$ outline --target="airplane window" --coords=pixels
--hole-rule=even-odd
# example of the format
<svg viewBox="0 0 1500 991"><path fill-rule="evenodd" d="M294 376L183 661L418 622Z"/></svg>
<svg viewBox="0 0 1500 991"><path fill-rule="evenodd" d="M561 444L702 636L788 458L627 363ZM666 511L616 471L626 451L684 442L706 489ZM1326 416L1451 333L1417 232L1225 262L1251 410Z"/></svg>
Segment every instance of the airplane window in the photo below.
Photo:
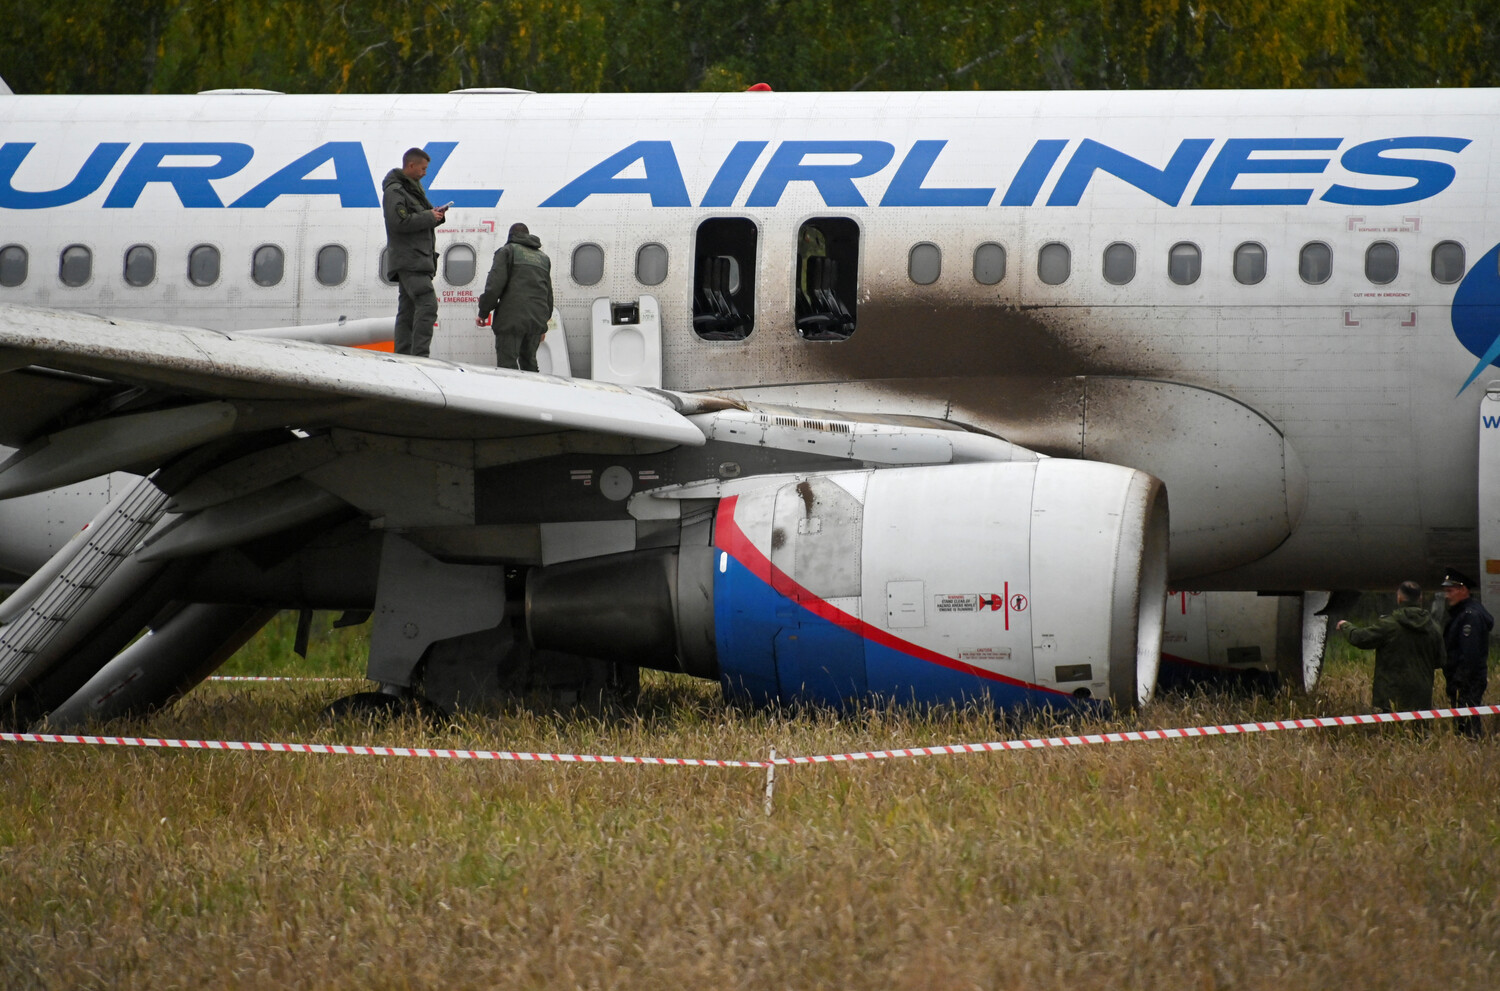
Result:
<svg viewBox="0 0 1500 991"><path fill-rule="evenodd" d="M916 244L910 249L908 263L908 274L913 283L921 285L929 285L937 281L941 272L941 249L928 241Z"/></svg>
<svg viewBox="0 0 1500 991"><path fill-rule="evenodd" d="M139 287L146 286L154 280L156 265L156 255L154 249L146 245L135 245L127 250L124 260L124 278L128 285Z"/></svg>
<svg viewBox="0 0 1500 991"><path fill-rule="evenodd" d="M1168 274L1171 281L1179 285L1190 285L1197 281L1201 273L1201 252L1196 245L1184 241L1173 246L1169 252Z"/></svg>
<svg viewBox="0 0 1500 991"><path fill-rule="evenodd" d="M995 285L1004 280L1006 259L1004 246L991 242L977 246L974 253L973 274L976 281L984 285Z"/></svg>
<svg viewBox="0 0 1500 991"><path fill-rule="evenodd" d="M1070 249L1061 243L1054 242L1044 245L1040 250L1038 256L1038 276L1044 284L1059 285L1066 281L1070 275L1071 261Z"/></svg>
<svg viewBox="0 0 1500 991"><path fill-rule="evenodd" d="M636 279L644 285L653 286L660 284L666 278L668 271L668 253L665 247L657 243L647 243L638 250L636 261Z"/></svg>
<svg viewBox="0 0 1500 991"><path fill-rule="evenodd" d="M60 256L59 278L65 285L75 287L84 285L91 278L92 255L90 249L81 245L71 245L64 249Z"/></svg>
<svg viewBox="0 0 1500 991"><path fill-rule="evenodd" d="M386 270L387 249L382 248L379 258L379 267L378 271L379 277L382 281L389 285L397 285L399 280Z"/></svg>
<svg viewBox="0 0 1500 991"><path fill-rule="evenodd" d="M332 244L321 247L316 257L315 276L318 282L325 286L334 286L342 284L347 277L348 265L347 249L340 245Z"/></svg>
<svg viewBox="0 0 1500 991"><path fill-rule="evenodd" d="M1367 249L1365 261L1365 274L1371 283L1379 285L1388 284L1396 278L1399 268L1399 259L1398 250L1394 244L1382 241L1374 243Z"/></svg>
<svg viewBox="0 0 1500 991"><path fill-rule="evenodd" d="M473 248L464 244L457 244L448 248L444 256L444 278L451 285L466 285L473 281L476 273L476 255Z"/></svg>
<svg viewBox="0 0 1500 991"><path fill-rule="evenodd" d="M252 257L252 279L258 286L267 287L278 285L282 280L284 273L284 254L281 248L275 245L262 245L255 250Z"/></svg>
<svg viewBox="0 0 1500 991"><path fill-rule="evenodd" d="M1305 245L1301 250L1299 261L1299 275L1306 284L1322 284L1331 277L1331 248L1322 242L1312 242Z"/></svg>
<svg viewBox="0 0 1500 991"><path fill-rule="evenodd" d="M28 274L28 255L25 249L18 245L8 245L0 249L0 286L13 287L23 284Z"/></svg>
<svg viewBox="0 0 1500 991"><path fill-rule="evenodd" d="M1465 251L1463 246L1453 241L1444 241L1434 246L1432 253L1431 269L1433 278L1438 282L1444 284L1456 283L1462 278L1465 268Z"/></svg>
<svg viewBox="0 0 1500 991"><path fill-rule="evenodd" d="M601 281L603 275L604 259L603 249L598 244L586 243L578 246L574 251L572 257L572 278L578 285L591 286Z"/></svg>
<svg viewBox="0 0 1500 991"><path fill-rule="evenodd" d="M1136 250L1130 245L1117 241L1106 248L1103 257L1103 274L1106 281L1113 285L1123 285L1132 281L1136 273Z"/></svg>
<svg viewBox="0 0 1500 991"><path fill-rule="evenodd" d="M196 286L205 287L216 283L220 274L220 254L217 248L211 245L198 245L191 250L189 258L188 275L191 283Z"/></svg>
<svg viewBox="0 0 1500 991"><path fill-rule="evenodd" d="M1233 261L1234 278L1241 284L1250 285L1257 284L1264 279L1267 269L1267 257L1265 248L1258 243L1248 242L1238 246L1235 251Z"/></svg>

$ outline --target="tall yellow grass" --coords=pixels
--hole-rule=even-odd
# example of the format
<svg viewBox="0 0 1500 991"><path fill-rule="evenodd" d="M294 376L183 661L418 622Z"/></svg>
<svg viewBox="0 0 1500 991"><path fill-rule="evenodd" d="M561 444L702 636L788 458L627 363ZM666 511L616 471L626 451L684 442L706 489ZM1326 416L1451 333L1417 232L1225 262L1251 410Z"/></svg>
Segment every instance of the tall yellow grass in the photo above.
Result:
<svg viewBox="0 0 1500 991"><path fill-rule="evenodd" d="M0 986L8 988L934 988L1490 988L1500 940L1500 746L1457 738L1445 724L1429 729L1302 731L1247 737L779 769L774 814L765 815L760 771L668 767L511 764L0 745ZM653 675L636 714L608 721L515 710L500 719L326 727L315 712L344 688L329 684L209 685L134 730L163 736L303 740L672 756L762 757L773 744L781 754L837 752L923 743L992 740L1055 730L1044 720L1009 726L980 711L921 713L889 708L845 715L744 710L724 705L712 685ZM1171 726L1362 709L1369 680L1362 657L1341 653L1314 698L1168 697L1138 716L1069 724L1069 729ZM352 674L359 632L320 637L308 671ZM237 673L286 670L287 623L232 662Z"/></svg>

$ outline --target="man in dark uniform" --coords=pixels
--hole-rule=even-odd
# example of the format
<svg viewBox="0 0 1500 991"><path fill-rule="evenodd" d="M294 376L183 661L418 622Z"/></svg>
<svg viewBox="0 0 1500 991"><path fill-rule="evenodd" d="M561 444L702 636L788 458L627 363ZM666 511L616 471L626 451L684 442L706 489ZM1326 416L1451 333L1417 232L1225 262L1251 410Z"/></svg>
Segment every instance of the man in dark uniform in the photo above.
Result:
<svg viewBox="0 0 1500 991"><path fill-rule="evenodd" d="M1427 609L1421 606L1421 588L1416 582L1402 582L1396 591L1396 610L1369 627L1356 627L1342 619L1335 628L1344 632L1349 642L1357 648L1376 650L1372 697L1375 710L1383 713L1431 708L1435 671L1442 665L1444 654L1443 636Z"/></svg>
<svg viewBox="0 0 1500 991"><path fill-rule="evenodd" d="M553 309L553 295L550 274L550 258L540 250L540 238L530 233L524 222L511 225L507 243L495 252L485 288L479 300L479 325L484 326L493 311L493 329L498 367L538 372L536 355Z"/></svg>
<svg viewBox="0 0 1500 991"><path fill-rule="evenodd" d="M1481 705L1486 690L1489 652L1489 634L1494 625L1494 619L1484 606L1472 597L1470 579L1451 567L1446 573L1442 586L1448 605L1448 615L1444 629L1446 659L1443 668L1449 703L1456 707ZM1480 716L1458 717L1456 723L1458 731L1477 738L1483 732Z"/></svg>
<svg viewBox="0 0 1500 991"><path fill-rule="evenodd" d="M402 168L391 170L382 182L383 196L382 204L387 235L386 278L398 282L398 308L395 331L395 353L428 357L437 315L437 298L432 284L436 272L435 229L444 222L447 206L433 208L420 182L426 173L430 158L421 148L410 148L404 154Z"/></svg>

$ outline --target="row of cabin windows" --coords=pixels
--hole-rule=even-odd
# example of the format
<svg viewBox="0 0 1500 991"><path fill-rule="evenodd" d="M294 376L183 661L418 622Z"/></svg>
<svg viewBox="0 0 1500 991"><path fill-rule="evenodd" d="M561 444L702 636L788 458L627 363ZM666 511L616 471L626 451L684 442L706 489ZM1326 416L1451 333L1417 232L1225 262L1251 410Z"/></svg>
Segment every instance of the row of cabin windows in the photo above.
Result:
<svg viewBox="0 0 1500 991"><path fill-rule="evenodd" d="M94 261L92 250L85 245L68 245L59 254L58 278L65 286L78 287L85 285L92 278ZM157 251L149 245L139 244L126 249L123 259L123 279L129 286L144 287L155 281L158 266ZM189 250L187 262L187 280L195 286L206 287L217 283L221 274L221 252L216 246L203 244ZM285 272L285 254L279 246L263 244L252 253L251 278L258 286L269 287L277 285L283 280ZM348 252L342 245L331 244L321 247L316 254L314 276L324 286L340 286L348 277ZM29 255L23 247L13 244L0 247L0 287L16 287L26 282L29 270Z"/></svg>
<svg viewBox="0 0 1500 991"><path fill-rule="evenodd" d="M1137 274L1137 253L1133 245L1117 241L1103 249L1102 274L1106 282L1116 286L1131 283ZM1381 240L1365 249L1364 273L1371 284L1386 285L1395 280L1399 271L1399 252L1395 244ZM1177 285L1193 285L1202 275L1202 252L1196 244L1181 241L1168 250L1167 275ZM1251 241L1238 245L1233 254L1232 272L1236 281L1247 286L1260 283L1267 275L1267 252L1264 246ZM1458 282L1464 274L1466 258L1463 246L1450 240L1433 246L1430 271L1434 280L1444 285ZM1052 241L1038 249L1037 276L1046 285L1061 285L1071 276L1071 250L1064 244ZM1313 285L1325 283L1332 275L1332 248L1324 242L1309 242L1299 252L1298 273L1303 282ZM941 274L941 249L931 242L922 242L909 249L908 276L915 285L935 284ZM976 247L973 258L973 279L982 285L996 285L1004 279L1006 268L1005 247L992 242Z"/></svg>
<svg viewBox="0 0 1500 991"><path fill-rule="evenodd" d="M1137 249L1122 241L1107 245L1102 256L1102 278L1111 285L1126 285L1136 278ZM1181 242L1168 249L1167 275L1175 285L1192 285L1202 274L1202 251L1192 242ZM1390 284L1399 273L1399 250L1389 241L1378 241L1365 250L1365 276L1374 285ZM1261 282L1267 274L1267 251L1261 244L1246 241L1233 252L1232 271L1237 282L1250 286ZM1462 279L1466 260L1463 245L1445 240L1432 248L1430 272L1435 281L1449 285ZM1006 250L1001 244L987 242L974 249L972 270L975 281L983 285L998 285L1006 275ZM1053 241L1039 248L1037 264L1038 279L1049 285L1061 285L1071 276L1071 249ZM933 285L941 275L942 249L930 242L922 242L909 249L908 274L913 284ZM1306 284L1322 284L1331 277L1332 248L1324 242L1309 242L1299 252L1298 274ZM277 245L261 245L252 254L251 279L263 288L277 285L284 279L285 255ZM93 258L90 248L71 244L59 254L59 278L63 284L75 287L85 285L92 276ZM330 244L317 250L314 272L317 281L324 286L340 286L348 276L348 252L342 245ZM221 259L218 247L200 244L189 251L187 274L192 285L203 287L214 285L220 277ZM130 247L124 254L124 282L135 287L147 286L156 278L157 256L154 248L143 244ZM451 285L468 285L478 272L474 248L460 243L449 247L443 257L443 278ZM664 281L668 273L668 249L654 241L637 249L636 280L652 287ZM604 251L598 244L585 243L573 250L572 277L577 284L591 287L603 279ZM17 244L0 247L0 286L17 287L28 277L28 252ZM382 250L380 268L385 278L385 254ZM800 277L805 284L805 266L799 265ZM739 282L736 263L733 282Z"/></svg>
<svg viewBox="0 0 1500 991"><path fill-rule="evenodd" d="M144 287L155 281L158 267L157 251L149 245L139 244L126 249L123 260L123 279L129 286ZM64 247L59 256L58 278L65 286L76 287L85 285L93 275L94 257L90 248L77 244ZM279 285L285 277L285 253L279 246L267 244L254 249L251 258L251 279L257 286L268 287ZM341 245L331 244L320 248L315 255L314 276L319 284L332 287L344 284L349 274L348 250ZM221 254L217 246L197 245L188 252L187 276L190 283L200 287L213 286L221 276ZM477 255L469 245L453 245L444 255L444 276L451 285L464 285L474 280ZM29 275L29 254L23 246L12 244L0 247L0 287L14 287L23 284ZM383 250L380 257L380 268L384 279L385 255Z"/></svg>

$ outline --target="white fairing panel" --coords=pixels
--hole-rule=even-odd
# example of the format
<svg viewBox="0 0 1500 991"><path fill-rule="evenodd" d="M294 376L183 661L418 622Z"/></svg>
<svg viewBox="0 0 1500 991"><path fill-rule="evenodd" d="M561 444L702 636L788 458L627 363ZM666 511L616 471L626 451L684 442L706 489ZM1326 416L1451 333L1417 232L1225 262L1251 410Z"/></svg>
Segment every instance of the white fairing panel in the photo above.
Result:
<svg viewBox="0 0 1500 991"><path fill-rule="evenodd" d="M1488 383L1479 411L1479 517L1480 565L1478 572L1483 598L1492 610L1500 600L1500 380Z"/></svg>
<svg viewBox="0 0 1500 991"><path fill-rule="evenodd" d="M537 354L538 371L543 374L553 375L566 378L572 377L571 363L568 355L566 334L560 313L555 308L548 322L547 330Z"/></svg>
<svg viewBox="0 0 1500 991"><path fill-rule="evenodd" d="M642 294L635 308L615 304L608 297L594 300L591 313L592 379L599 381L656 388L663 387L661 309L656 297Z"/></svg>

